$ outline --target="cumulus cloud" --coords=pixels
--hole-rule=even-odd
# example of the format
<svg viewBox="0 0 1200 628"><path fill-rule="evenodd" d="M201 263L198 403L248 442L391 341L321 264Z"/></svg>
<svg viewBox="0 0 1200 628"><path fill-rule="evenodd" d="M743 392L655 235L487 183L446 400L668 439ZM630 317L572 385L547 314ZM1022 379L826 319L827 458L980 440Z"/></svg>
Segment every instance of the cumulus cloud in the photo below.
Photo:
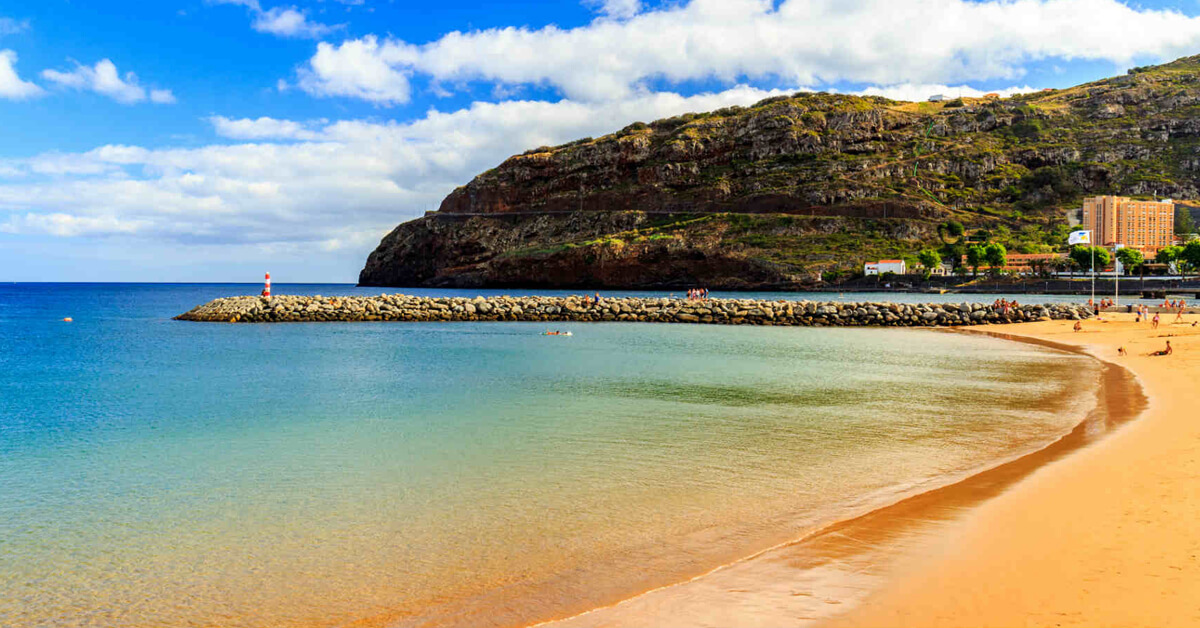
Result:
<svg viewBox="0 0 1200 628"><path fill-rule="evenodd" d="M1138 9L1114 0L782 0L697 0L629 14L636 3L611 0L601 5L630 17L619 21L603 17L579 28L503 28L449 33L434 41L419 45L396 39L362 38L320 48L301 72L300 87L316 95L356 97L385 104L407 101L409 77L422 74L439 83L464 84L472 81L553 86L575 101L625 98L642 90L650 81L737 80L777 79L791 84L812 85L845 82L876 84L922 83L1019 78L1024 63L1042 58L1100 60L1126 65L1141 57L1164 59L1193 52L1200 44L1200 20L1172 10Z"/></svg>
<svg viewBox="0 0 1200 628"><path fill-rule="evenodd" d="M306 125L295 121L277 119L268 117L233 119L222 116L212 116L207 119L213 126L216 133L222 137L238 140L317 140L321 135Z"/></svg>
<svg viewBox="0 0 1200 628"><path fill-rule="evenodd" d="M306 67L300 70L297 85L309 94L325 97L336 96L353 97L384 105L389 105L407 102L410 96L410 84L407 76L409 72L401 68L412 61L412 48L403 44L389 43L380 44L376 37L368 36L361 39L347 41L337 46L322 42Z"/></svg>
<svg viewBox="0 0 1200 628"><path fill-rule="evenodd" d="M15 68L18 58L17 53L12 50L0 50L0 98L15 100L22 100L42 95L44 91L34 83L25 81L20 78Z"/></svg>
<svg viewBox="0 0 1200 628"><path fill-rule="evenodd" d="M310 20L306 11L293 6L281 6L265 9L258 0L207 0L211 4L244 6L252 17L251 27L256 31L287 38L301 38L318 39L342 27L332 26Z"/></svg>
<svg viewBox="0 0 1200 628"><path fill-rule="evenodd" d="M334 27L309 20L306 13L294 7L276 7L269 10L256 12L252 25L253 30L283 37L317 39L333 31Z"/></svg>
<svg viewBox="0 0 1200 628"><path fill-rule="evenodd" d="M50 153L30 159L8 161L0 174L0 230L11 233L71 237L118 237L148 242L173 242L199 246L290 247L341 253L356 265L392 226L436 207L447 193L482 171L527 148L610 132L638 119L649 120L681 113L749 103L783 92L737 87L725 91L686 97L671 93L646 94L626 101L602 103L523 101L480 103L452 112L430 111L419 119L405 123L354 120L301 122L270 118L238 119L216 116L207 119L218 135L243 142L181 149L111 145L80 153Z"/></svg>
<svg viewBox="0 0 1200 628"><path fill-rule="evenodd" d="M103 95L123 104L134 104L148 100L160 104L174 103L175 99L171 90L149 90L139 84L136 74L128 72L121 76L112 60L103 59L92 66L78 65L71 71L46 70L41 73L43 78L62 87L83 91L90 91Z"/></svg>

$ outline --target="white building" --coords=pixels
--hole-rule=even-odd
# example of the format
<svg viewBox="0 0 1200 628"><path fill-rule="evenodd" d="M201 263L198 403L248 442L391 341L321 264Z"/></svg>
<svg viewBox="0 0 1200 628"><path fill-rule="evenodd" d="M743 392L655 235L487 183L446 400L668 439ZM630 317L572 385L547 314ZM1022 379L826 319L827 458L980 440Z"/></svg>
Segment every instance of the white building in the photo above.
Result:
<svg viewBox="0 0 1200 628"><path fill-rule="evenodd" d="M928 102L941 102L946 100L946 96L942 94L936 94L928 97Z"/></svg>
<svg viewBox="0 0 1200 628"><path fill-rule="evenodd" d="M903 275L907 273L906 263L902 260L882 260L875 262L869 262L864 265L864 273L866 276L879 275L890 272L899 275Z"/></svg>

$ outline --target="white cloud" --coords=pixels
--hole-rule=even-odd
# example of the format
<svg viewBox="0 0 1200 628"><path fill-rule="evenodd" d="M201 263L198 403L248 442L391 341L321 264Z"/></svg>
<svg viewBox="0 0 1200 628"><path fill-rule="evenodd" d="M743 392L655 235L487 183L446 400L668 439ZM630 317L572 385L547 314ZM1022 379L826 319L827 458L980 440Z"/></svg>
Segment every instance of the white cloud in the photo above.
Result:
<svg viewBox="0 0 1200 628"><path fill-rule="evenodd" d="M225 5L230 5L243 6L254 11L261 11L261 6L258 0L207 0L208 4Z"/></svg>
<svg viewBox="0 0 1200 628"><path fill-rule="evenodd" d="M48 214L30 214L14 216L6 223L0 224L0 232L11 233L23 233L34 232L63 237L71 237L101 232L109 235L136 233L144 224L137 221L123 221L112 216L84 217L58 213Z"/></svg>
<svg viewBox="0 0 1200 628"><path fill-rule="evenodd" d="M305 91L316 96L343 96L359 98L383 105L389 105L407 102L410 96L410 85L405 70L395 69L413 58L410 47L391 43L380 44L373 35L360 39L347 41L338 46L322 42L306 67L300 70L297 85Z"/></svg>
<svg viewBox="0 0 1200 628"><path fill-rule="evenodd" d="M22 80L19 76L15 68L19 56L12 50L0 50L0 98L15 100L21 100L42 95L44 91L35 84Z"/></svg>
<svg viewBox="0 0 1200 628"><path fill-rule="evenodd" d="M171 90L150 89L149 96L151 102L158 104L175 104L177 101Z"/></svg>
<svg viewBox="0 0 1200 628"><path fill-rule="evenodd" d="M1020 77L1024 63L1037 59L1104 60L1127 65L1140 58L1168 59L1200 49L1200 20L1172 10L1137 9L1116 0L787 0L777 4L772 0L692 0L638 13L620 21L602 17L580 28L499 28L468 32L451 32L425 45L371 37L322 46L301 73L300 87L319 96L349 96L389 105L407 100L409 76L423 75L438 83L462 84L478 80L504 84L550 85L576 101L624 98L644 90L650 81L739 80L776 79L807 86L841 81L872 84L931 83ZM626 10L632 3L611 1L603 5Z"/></svg>
<svg viewBox="0 0 1200 628"><path fill-rule="evenodd" d="M641 11L642 7L640 0L586 0L585 4L594 8L604 15L612 18L621 19L632 17Z"/></svg>
<svg viewBox="0 0 1200 628"><path fill-rule="evenodd" d="M262 117L255 119L232 119L222 116L212 116L208 118L218 135L227 138L239 140L315 140L320 137L318 133L312 130L306 125L293 121Z"/></svg>
<svg viewBox="0 0 1200 628"><path fill-rule="evenodd" d="M145 242L262 247L299 247L342 252L340 256L359 264L383 234L399 222L436 207L445 195L478 173L527 148L611 132L632 122L756 101L782 92L737 87L723 92L686 97L669 93L648 94L620 102L600 103L521 101L476 104L454 112L429 111L423 118L407 123L380 123L357 120L305 123L269 118L237 119L215 116L208 119L220 136L254 142L189 149L149 149L133 146L106 146L82 153L55 153L4 163L12 176L0 184L0 229L12 233L63 236L119 236Z"/></svg>
<svg viewBox="0 0 1200 628"><path fill-rule="evenodd" d="M12 35L20 33L28 29L30 25L29 20L24 20L18 21L14 19L5 17L0 17L0 36Z"/></svg>
<svg viewBox="0 0 1200 628"><path fill-rule="evenodd" d="M268 9L264 9L258 0L207 0L211 4L245 6L252 17L251 26L255 31L288 38L302 38L319 39L342 26L332 26L309 20L307 12L295 6L279 6Z"/></svg>
<svg viewBox="0 0 1200 628"><path fill-rule="evenodd" d="M46 70L41 73L43 78L64 87L84 91L92 91L124 104L133 104L145 101L149 98L156 103L172 103L176 100L170 90L151 90L149 97L146 88L139 85L137 76L132 72L127 72L123 77L118 71L114 63L108 59L103 59L91 67L77 64L73 70L64 72L53 70Z"/></svg>
<svg viewBox="0 0 1200 628"><path fill-rule="evenodd" d="M259 32L272 34L283 37L317 39L334 30L334 27L308 20L306 13L294 7L276 7L269 10L256 12L251 28Z"/></svg>

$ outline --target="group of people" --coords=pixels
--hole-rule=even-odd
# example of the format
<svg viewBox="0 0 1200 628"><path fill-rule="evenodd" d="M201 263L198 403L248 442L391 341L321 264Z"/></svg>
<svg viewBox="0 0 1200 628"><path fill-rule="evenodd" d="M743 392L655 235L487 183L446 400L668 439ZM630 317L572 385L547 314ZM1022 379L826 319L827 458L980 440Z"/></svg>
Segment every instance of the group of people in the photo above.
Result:
<svg viewBox="0 0 1200 628"><path fill-rule="evenodd" d="M709 290L706 288L695 288L687 290L687 300L707 300L709 295Z"/></svg>
<svg viewBox="0 0 1200 628"><path fill-rule="evenodd" d="M1160 323L1160 313L1154 313L1152 317L1148 306L1140 305L1136 307L1135 316L1135 323L1139 323L1143 320L1151 321L1152 329L1157 329ZM1169 307L1176 312L1176 316L1172 324L1185 323L1184 315L1187 309L1182 300L1166 302L1163 307ZM1194 321L1193 326L1197 326Z"/></svg>
<svg viewBox="0 0 1200 628"><path fill-rule="evenodd" d="M1012 310L1019 307L1019 305L1016 300L1009 301L1009 300L1002 298L996 300L993 304L993 309L997 309L1001 310L1003 314L1007 315Z"/></svg>
<svg viewBox="0 0 1200 628"><path fill-rule="evenodd" d="M584 295L583 300L585 305L598 306L601 304L601 297L597 291L594 296Z"/></svg>
<svg viewBox="0 0 1200 628"><path fill-rule="evenodd" d="M1181 298L1177 300L1170 300L1164 301L1161 307L1172 310L1185 309L1186 305L1185 300Z"/></svg>
<svg viewBox="0 0 1200 628"><path fill-rule="evenodd" d="M1089 299L1089 308L1098 314L1099 311L1114 306L1115 302L1111 299L1101 299L1098 303L1093 299Z"/></svg>

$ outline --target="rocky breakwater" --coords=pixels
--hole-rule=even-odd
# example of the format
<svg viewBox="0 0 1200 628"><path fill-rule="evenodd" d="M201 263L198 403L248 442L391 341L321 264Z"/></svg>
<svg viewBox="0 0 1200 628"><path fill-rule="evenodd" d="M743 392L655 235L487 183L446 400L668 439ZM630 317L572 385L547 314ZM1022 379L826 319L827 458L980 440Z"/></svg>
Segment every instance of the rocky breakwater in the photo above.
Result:
<svg viewBox="0 0 1200 628"><path fill-rule="evenodd" d="M244 322L398 321L402 322L453 321L597 322L605 321L804 326L959 326L1057 319L1081 320L1092 316L1085 306L1069 304L1028 305L1004 309L981 303L941 304L861 303L736 299L688 300L669 298L602 298L598 304L581 297L520 297L432 298L396 294L370 297L330 297L316 296L234 297L217 299L176 317L177 321Z"/></svg>

